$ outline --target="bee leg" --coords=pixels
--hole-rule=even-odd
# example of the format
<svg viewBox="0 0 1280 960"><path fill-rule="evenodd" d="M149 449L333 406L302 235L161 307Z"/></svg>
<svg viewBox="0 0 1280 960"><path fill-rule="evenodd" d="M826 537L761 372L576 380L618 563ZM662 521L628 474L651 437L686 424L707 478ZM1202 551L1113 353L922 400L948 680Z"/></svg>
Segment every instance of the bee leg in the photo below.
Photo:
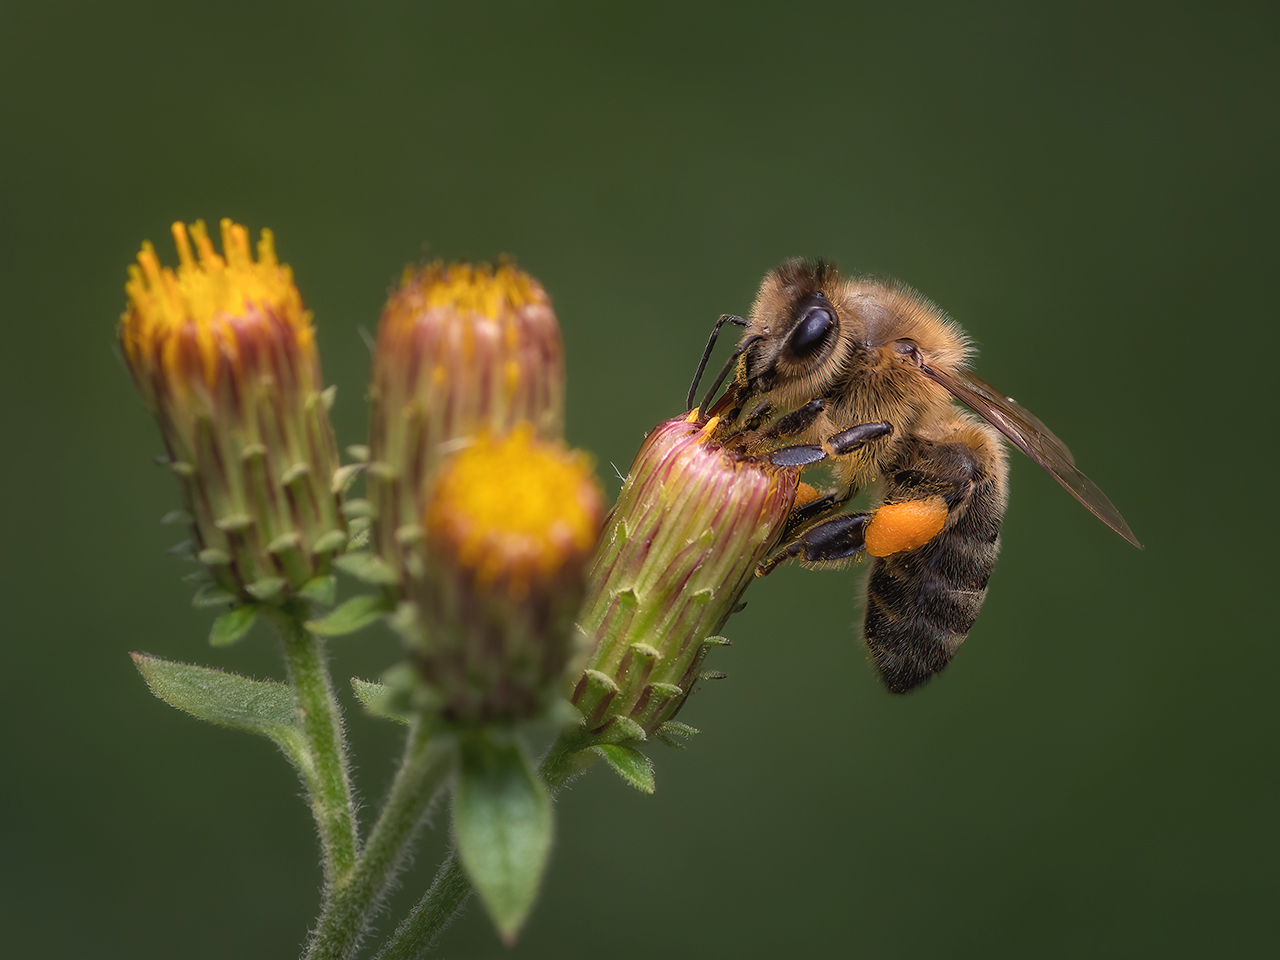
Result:
<svg viewBox="0 0 1280 960"><path fill-rule="evenodd" d="M803 534L757 568L756 576L765 576L780 564L791 559L800 559L804 562L817 563L847 560L857 555L865 548L864 534L865 528L872 515L867 513L841 515L813 526Z"/></svg>
<svg viewBox="0 0 1280 960"><path fill-rule="evenodd" d="M822 398L815 398L800 408L782 417L774 424L762 433L763 439L781 439L797 435L805 431L814 423L827 406Z"/></svg>
<svg viewBox="0 0 1280 960"><path fill-rule="evenodd" d="M774 414L774 408L768 400L762 400L748 412L740 415L742 419L735 419L735 430L756 433L759 440L766 441L785 439L802 433L812 425L826 408L826 402L819 397L810 401L802 407L778 419L775 423L766 427L765 422Z"/></svg>
<svg viewBox="0 0 1280 960"><path fill-rule="evenodd" d="M840 456L854 452L870 441L889 434L892 430L892 426L884 421L857 425L833 436L821 445L799 445L781 448L770 453L770 461L777 466L808 466L822 461L831 456ZM783 539L790 539L795 532L838 510L858 493L858 488L851 484L843 490L834 490L792 511L787 520ZM814 419L823 407L824 401L816 398L796 413L812 410ZM787 557L767 563L766 573Z"/></svg>
<svg viewBox="0 0 1280 960"><path fill-rule="evenodd" d="M834 435L822 444L786 446L768 453L768 459L773 465L783 467L799 467L810 466L830 457L836 457L853 453L869 442L889 434L892 430L891 425L883 421L858 425Z"/></svg>
<svg viewBox="0 0 1280 960"><path fill-rule="evenodd" d="M941 475L916 469L900 470L889 478L887 498L894 503L923 500L933 497L941 497L949 509L953 508L967 500L972 488L972 478Z"/></svg>
<svg viewBox="0 0 1280 960"><path fill-rule="evenodd" d="M831 456L842 456L855 452L871 441L889 435L892 431L892 425L886 422L871 422L857 425L830 437L823 443L823 449Z"/></svg>
<svg viewBox="0 0 1280 960"><path fill-rule="evenodd" d="M726 314L720 316L715 324L699 364L687 397L686 405L687 409L692 409L698 386L718 337L721 327L726 323L741 326L746 326L746 319L733 315ZM717 383L717 388L724 378L728 374L722 374L720 379ZM738 354L734 355L735 362ZM702 404L705 408L706 401Z"/></svg>
<svg viewBox="0 0 1280 960"><path fill-rule="evenodd" d="M756 431L772 413L772 405L766 400L762 400L735 424L735 428L739 431Z"/></svg>
<svg viewBox="0 0 1280 960"><path fill-rule="evenodd" d="M783 539L789 540L795 536L796 531L804 529L824 517L838 510L857 495L858 488L850 485L846 490L831 492L793 510L787 519L784 531Z"/></svg>
<svg viewBox="0 0 1280 960"><path fill-rule="evenodd" d="M700 421L705 419L707 410L720 387L738 364L739 358L761 339L761 335L753 335L745 338L735 349L727 361L721 372L699 406L697 412L696 420ZM700 378L702 366L690 390L689 399L690 408L697 388L697 378ZM727 320L745 325L741 318L737 318L726 315L721 321ZM714 341L714 333L713 340L708 346L708 353ZM726 398L721 397L721 403ZM703 366L706 361L704 357Z"/></svg>

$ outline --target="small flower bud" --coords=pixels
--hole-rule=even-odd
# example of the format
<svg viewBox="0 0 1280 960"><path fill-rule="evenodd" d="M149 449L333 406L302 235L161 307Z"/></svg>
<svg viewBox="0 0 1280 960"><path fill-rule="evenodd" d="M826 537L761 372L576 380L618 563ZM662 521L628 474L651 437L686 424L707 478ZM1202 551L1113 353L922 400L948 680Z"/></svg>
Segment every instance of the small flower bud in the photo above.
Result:
<svg viewBox="0 0 1280 960"><path fill-rule="evenodd" d="M220 586L245 599L278 599L328 571L331 557L345 549L348 535L333 481L339 458L327 411L332 396L323 391L311 315L303 306L289 267L277 261L271 231L263 230L255 262L245 227L221 220L223 255L216 254L202 221L187 229L179 222L171 227L179 255L178 270L161 267L152 244L144 243L126 287L130 305L119 322L118 336L134 382L159 423L173 473L178 477L199 553Z"/></svg>
<svg viewBox="0 0 1280 960"><path fill-rule="evenodd" d="M416 273L408 273L384 309L379 326L370 394L371 418L368 495L374 509L374 550L402 576L405 547L420 538L421 497L445 455L482 432L503 435L520 423L530 424L537 439L558 440L563 436L564 365L560 333L547 295L536 281L509 264L491 267L434 264Z"/></svg>
<svg viewBox="0 0 1280 960"><path fill-rule="evenodd" d="M652 431L636 457L602 537L588 579L586 601L578 622L594 646L587 667L571 694L592 732L603 732L611 723L639 738L651 735L678 712L698 678L708 645L725 642L716 635L734 609L757 567L779 540L797 494L799 468L785 468L723 449L712 437L716 420L702 426L683 418L662 423Z"/></svg>
<svg viewBox="0 0 1280 960"><path fill-rule="evenodd" d="M558 693L579 642L573 621L582 599L586 565L594 550L603 513L603 499L588 458L559 444L536 439L527 423L500 440L484 436L442 463L427 494L423 520L425 539L420 555L422 575L407 579L407 597L395 621L410 644L411 657L425 686L429 708L450 722L467 726L532 718Z"/></svg>

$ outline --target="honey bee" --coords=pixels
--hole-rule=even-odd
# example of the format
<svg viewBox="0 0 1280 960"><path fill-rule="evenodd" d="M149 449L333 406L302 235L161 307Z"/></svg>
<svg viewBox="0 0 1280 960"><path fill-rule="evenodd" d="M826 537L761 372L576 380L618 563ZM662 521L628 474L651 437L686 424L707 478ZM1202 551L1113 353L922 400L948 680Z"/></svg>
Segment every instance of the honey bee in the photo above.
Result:
<svg viewBox="0 0 1280 960"><path fill-rule="evenodd" d="M833 264L796 259L782 264L765 277L748 319L725 315L716 322L689 394L690 409L720 328L727 323L746 327L739 344L697 413L718 417L715 432L721 443L784 465L827 463L835 485L792 510L781 551L757 570L761 576L790 558L810 566L840 566L865 552L875 556L865 583L864 639L883 683L893 693L906 693L946 667L976 620L998 552L1000 527L1007 500L1007 459L1001 436L1033 459L1091 512L1134 546L1142 546L1105 494L1077 468L1067 447L1030 412L968 371L969 339L939 308L903 283L869 278L841 279ZM841 513L845 504L866 487L872 488L873 509L862 513ZM710 403L731 371L734 377L719 402Z"/></svg>

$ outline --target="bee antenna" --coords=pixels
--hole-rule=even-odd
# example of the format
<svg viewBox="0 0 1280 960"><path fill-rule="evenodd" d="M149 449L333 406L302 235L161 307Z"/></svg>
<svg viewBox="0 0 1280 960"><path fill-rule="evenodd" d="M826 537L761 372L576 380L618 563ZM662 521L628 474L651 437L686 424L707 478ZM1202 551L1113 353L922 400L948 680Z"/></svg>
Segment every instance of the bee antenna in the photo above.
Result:
<svg viewBox="0 0 1280 960"><path fill-rule="evenodd" d="M737 346L714 383L704 398L698 409L697 420L703 419L706 410L714 396L742 355L757 342L764 338L759 335L754 335L745 339Z"/></svg>
<svg viewBox="0 0 1280 960"><path fill-rule="evenodd" d="M740 326L747 326L747 321L740 316L726 314L720 316L714 326L689 390L686 403L686 409L693 409L694 400L698 386L718 337L721 327L726 323L730 323ZM727 370L717 383L717 388L727 374ZM741 351L734 354L735 361Z"/></svg>

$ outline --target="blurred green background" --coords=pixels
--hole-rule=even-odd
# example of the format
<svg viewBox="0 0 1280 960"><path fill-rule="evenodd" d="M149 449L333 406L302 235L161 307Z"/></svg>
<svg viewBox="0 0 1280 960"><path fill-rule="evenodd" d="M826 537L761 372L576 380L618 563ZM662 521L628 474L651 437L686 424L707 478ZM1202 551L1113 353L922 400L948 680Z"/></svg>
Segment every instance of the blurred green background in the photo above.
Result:
<svg viewBox="0 0 1280 960"><path fill-rule="evenodd" d="M1050 423L1147 544L1140 554L1095 521L1026 458L1015 458L1003 552L982 617L947 675L906 699L882 692L854 641L855 575L786 569L755 585L712 663L731 678L702 688L681 717L705 731L683 753L657 748L658 793L645 798L600 769L558 803L559 843L537 913L509 955L474 907L444 939L448 957L858 956L1045 957L1258 955L1274 948L1278 803L1274 554L1277 15L1275 5L949 3L530 5L1 2L0 7L0 384L5 445L0 830L0 942L12 957L276 958L296 956L317 907L316 839L295 776L267 742L200 724L153 699L127 659L132 648L268 677L282 674L269 634L214 652L156 518L177 504L175 484L149 461L160 441L113 350L126 266L147 237L174 263L168 223L231 216L256 231L268 225L316 316L341 444L363 440L369 331L403 265L426 258L515 256L554 296L569 355L569 439L594 452L611 497L647 427L678 412L713 318L747 309L763 271L789 255L828 255L849 270L899 275L945 306L981 344L978 371ZM398 733L360 714L347 695L361 790L371 808L389 782ZM375 676L398 656L391 634L373 629L334 645L336 676ZM420 894L445 848L438 831L426 840L394 906L397 918Z"/></svg>

